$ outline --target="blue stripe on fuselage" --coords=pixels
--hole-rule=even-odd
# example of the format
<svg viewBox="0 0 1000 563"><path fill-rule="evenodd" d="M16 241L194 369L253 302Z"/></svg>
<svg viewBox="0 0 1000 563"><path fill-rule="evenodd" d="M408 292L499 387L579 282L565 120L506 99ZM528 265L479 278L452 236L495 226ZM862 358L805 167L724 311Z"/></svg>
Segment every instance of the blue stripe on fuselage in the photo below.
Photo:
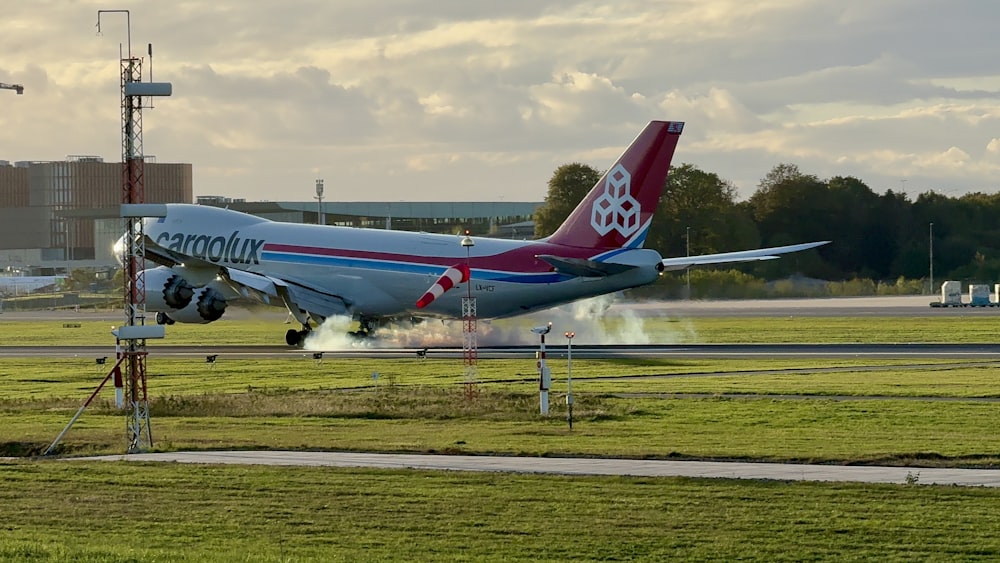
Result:
<svg viewBox="0 0 1000 563"><path fill-rule="evenodd" d="M301 264L348 268L355 267L388 272L433 275L438 276L447 268L443 266L404 262L397 262L348 257L340 257L272 251L265 250L261 254L261 260L291 264ZM526 274L475 269L472 273L472 277L478 280L529 284L546 283L553 283L570 279L574 277L553 272Z"/></svg>

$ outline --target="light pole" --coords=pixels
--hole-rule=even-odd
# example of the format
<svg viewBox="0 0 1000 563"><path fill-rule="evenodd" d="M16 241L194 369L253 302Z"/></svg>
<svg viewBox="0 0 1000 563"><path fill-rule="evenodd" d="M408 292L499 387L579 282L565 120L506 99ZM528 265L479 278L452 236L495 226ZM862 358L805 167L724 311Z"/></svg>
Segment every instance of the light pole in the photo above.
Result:
<svg viewBox="0 0 1000 563"><path fill-rule="evenodd" d="M933 222L930 222L929 227L929 267L930 289L930 294L933 295L934 291L934 284L933 261Z"/></svg>
<svg viewBox="0 0 1000 563"><path fill-rule="evenodd" d="M573 423L573 406L572 383L571 369L572 361L572 340L575 336L575 332L565 332L565 336L567 339L567 394L566 399L568 411L567 417L569 428L572 431Z"/></svg>
<svg viewBox="0 0 1000 563"><path fill-rule="evenodd" d="M325 218L323 210L324 179L317 179L315 186L316 195L315 197L318 201L318 225L325 225Z"/></svg>
<svg viewBox="0 0 1000 563"><path fill-rule="evenodd" d="M691 294L690 281L690 264L686 269L686 299L690 299ZM686 256L690 258L690 226L686 226Z"/></svg>

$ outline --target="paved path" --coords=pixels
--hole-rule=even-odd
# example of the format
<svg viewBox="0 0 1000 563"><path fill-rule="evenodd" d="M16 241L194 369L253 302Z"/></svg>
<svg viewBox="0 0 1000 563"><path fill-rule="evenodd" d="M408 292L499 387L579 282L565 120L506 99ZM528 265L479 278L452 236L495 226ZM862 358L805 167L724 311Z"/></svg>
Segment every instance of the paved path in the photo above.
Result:
<svg viewBox="0 0 1000 563"><path fill-rule="evenodd" d="M1000 470L871 466L850 466L762 463L679 461L656 460L435 455L326 452L253 451L200 451L71 458L89 460L223 464L350 467L530 473L570 475L602 475L664 477L675 476L687 477L878 483L908 483L1000 487Z"/></svg>

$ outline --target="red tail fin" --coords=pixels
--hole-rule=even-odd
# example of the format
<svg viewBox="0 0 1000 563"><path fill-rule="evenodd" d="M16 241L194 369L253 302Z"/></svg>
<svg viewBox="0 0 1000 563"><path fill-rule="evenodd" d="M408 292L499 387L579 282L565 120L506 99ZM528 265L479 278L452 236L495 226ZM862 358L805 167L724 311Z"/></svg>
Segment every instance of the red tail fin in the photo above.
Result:
<svg viewBox="0 0 1000 563"><path fill-rule="evenodd" d="M643 130L558 229L546 240L557 244L590 248L641 247L648 232L651 218L658 204L676 146L683 128L683 122L652 121Z"/></svg>

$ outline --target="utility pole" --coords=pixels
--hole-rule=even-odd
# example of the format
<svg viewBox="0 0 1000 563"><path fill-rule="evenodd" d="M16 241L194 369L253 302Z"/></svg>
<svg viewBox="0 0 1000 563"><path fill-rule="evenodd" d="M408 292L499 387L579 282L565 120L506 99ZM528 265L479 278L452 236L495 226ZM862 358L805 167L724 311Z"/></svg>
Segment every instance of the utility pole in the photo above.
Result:
<svg viewBox="0 0 1000 563"><path fill-rule="evenodd" d="M930 222L929 227L929 272L930 294L933 295L934 293L934 280L933 257L933 222Z"/></svg>
<svg viewBox="0 0 1000 563"><path fill-rule="evenodd" d="M316 196L315 197L318 201L318 225L325 225L325 217L323 209L324 179L317 179L315 185Z"/></svg>
<svg viewBox="0 0 1000 563"><path fill-rule="evenodd" d="M691 296L690 279L690 264L686 269L686 293L685 298L689 300ZM686 226L686 257L690 257L690 226Z"/></svg>

